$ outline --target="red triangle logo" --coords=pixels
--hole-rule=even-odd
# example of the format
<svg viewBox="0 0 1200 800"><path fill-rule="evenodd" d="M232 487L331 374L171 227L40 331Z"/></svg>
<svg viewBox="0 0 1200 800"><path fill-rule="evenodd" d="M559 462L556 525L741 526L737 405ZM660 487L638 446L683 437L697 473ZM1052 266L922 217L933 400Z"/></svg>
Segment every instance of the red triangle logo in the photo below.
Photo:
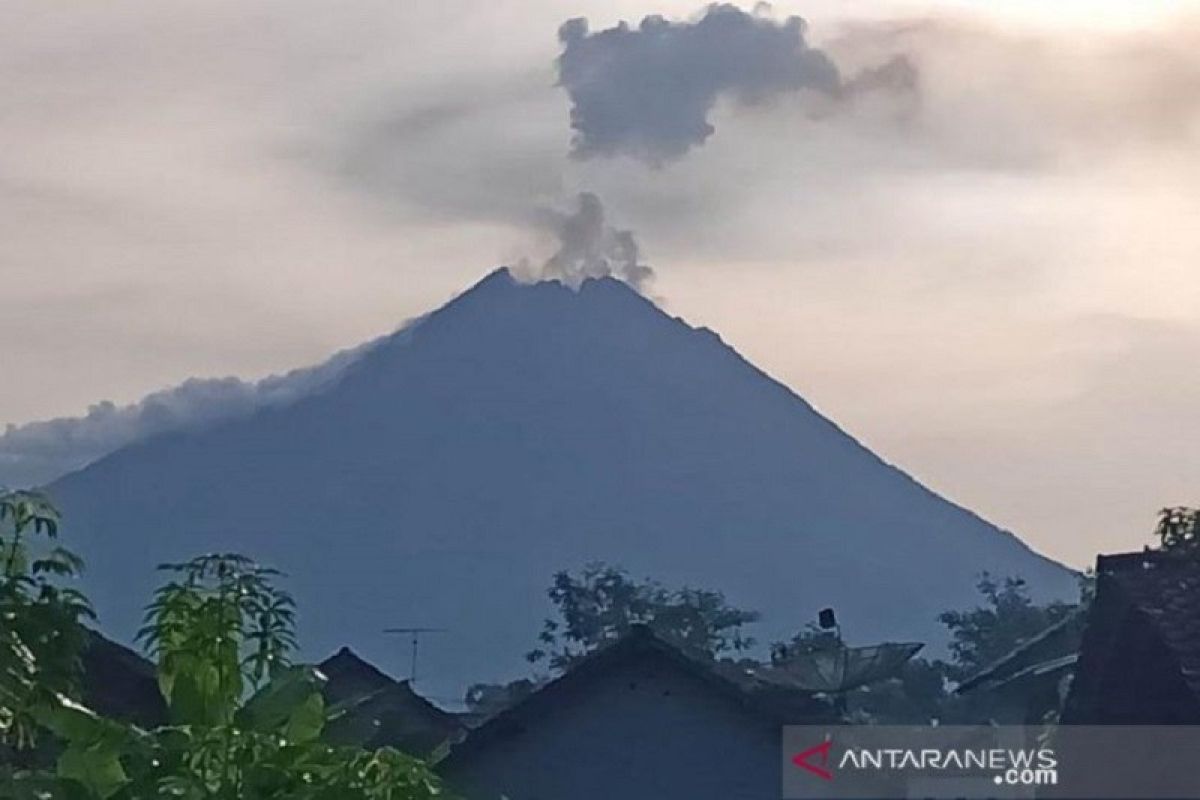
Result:
<svg viewBox="0 0 1200 800"><path fill-rule="evenodd" d="M834 774L828 768L829 756L832 745L832 740L826 740L820 744L805 750L793 756L792 763L797 766L808 771L824 780L832 780ZM810 763L810 759L819 758L819 764Z"/></svg>

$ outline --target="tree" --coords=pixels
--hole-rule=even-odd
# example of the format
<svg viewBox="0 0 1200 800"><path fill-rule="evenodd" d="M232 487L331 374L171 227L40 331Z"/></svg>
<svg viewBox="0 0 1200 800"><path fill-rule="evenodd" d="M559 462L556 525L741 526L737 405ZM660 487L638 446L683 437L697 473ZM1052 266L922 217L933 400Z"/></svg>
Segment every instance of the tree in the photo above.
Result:
<svg viewBox="0 0 1200 800"><path fill-rule="evenodd" d="M279 574L233 553L207 556L162 568L172 576L150 603L141 639L157 660L159 686L169 709L169 724L149 731L99 716L75 700L82 639L78 619L90 612L81 594L58 586L54 579L71 577L80 569L78 559L54 547L42 558L28 556L30 534L57 535L57 515L42 496L6 495L0 508L13 529L1 542L5 556L3 625L0 629L0 676L6 733L36 724L53 735L61 747L54 775L27 770L0 775L0 796L44 800L357 800L425 800L442 795L440 783L423 762L387 747L373 751L329 746L319 739L328 717L320 690L324 678L311 667L293 665L295 608L291 597L274 585Z"/></svg>
<svg viewBox="0 0 1200 800"><path fill-rule="evenodd" d="M759 614L729 606L721 592L689 588L669 589L654 581L635 582L623 569L593 562L576 575L563 570L555 575L548 596L558 609L559 619L547 619L539 636L541 646L526 655L531 663L546 661L553 670L563 671L584 655L602 645L616 640L638 624L648 625L659 635L694 655L713 659L745 651L753 645L753 639L742 635L742 626L758 620Z"/></svg>
<svg viewBox="0 0 1200 800"><path fill-rule="evenodd" d="M1165 551L1194 553L1200 551L1200 509L1187 507L1169 507L1161 510L1155 532L1160 542L1161 549Z"/></svg>
<svg viewBox="0 0 1200 800"><path fill-rule="evenodd" d="M70 585L82 568L80 558L57 544L59 515L42 493L22 491L0 494L0 744L24 748L32 743L37 730L36 711L59 696L77 698L80 668L79 653L84 639L79 620L91 618L93 613L85 597Z"/></svg>
<svg viewBox="0 0 1200 800"><path fill-rule="evenodd" d="M1037 605L1030 599L1024 579L1009 576L998 582L989 573L983 572L976 585L985 602L971 609L942 612L937 619L949 629L951 635L950 650L952 661L947 666L947 675L953 680L963 680L1007 654L1021 642L1043 631L1075 609L1075 605L1057 601L1044 605Z"/></svg>

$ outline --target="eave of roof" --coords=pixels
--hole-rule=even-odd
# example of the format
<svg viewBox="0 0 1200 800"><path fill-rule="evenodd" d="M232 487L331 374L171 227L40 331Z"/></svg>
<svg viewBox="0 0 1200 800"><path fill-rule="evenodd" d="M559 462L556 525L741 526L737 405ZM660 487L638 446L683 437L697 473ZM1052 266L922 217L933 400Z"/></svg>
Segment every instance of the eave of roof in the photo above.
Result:
<svg viewBox="0 0 1200 800"><path fill-rule="evenodd" d="M987 683L1017 660L1047 640L1074 625L1082 626L1086 614L1084 609L1076 609L1035 635L1023 641L1003 656L973 675L959 683L954 693L962 694ZM1002 683L1027 669L1022 668L1012 675L999 677L998 683Z"/></svg>
<svg viewBox="0 0 1200 800"><path fill-rule="evenodd" d="M1044 678L1048 675L1061 675L1073 669L1078 660L1078 654L1074 653L1057 658L1033 664L1013 674L986 686L990 690L1001 691L1015 686L1019 686L1033 679Z"/></svg>

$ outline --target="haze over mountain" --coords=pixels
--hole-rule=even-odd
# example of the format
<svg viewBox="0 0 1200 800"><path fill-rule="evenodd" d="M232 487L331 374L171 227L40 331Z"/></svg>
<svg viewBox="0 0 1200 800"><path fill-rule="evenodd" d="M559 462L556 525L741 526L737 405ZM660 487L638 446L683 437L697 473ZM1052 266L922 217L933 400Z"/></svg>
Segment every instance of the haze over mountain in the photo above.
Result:
<svg viewBox="0 0 1200 800"><path fill-rule="evenodd" d="M214 378L192 378L176 386L151 393L136 403L120 406L108 400L91 405L85 415L35 421L20 425L10 424L0 433L0 487L22 487L45 483L84 466L120 448L159 433L205 427L270 406L287 404L336 380L343 369L373 345L372 341L335 354L320 364L249 382L234 377Z"/></svg>
<svg viewBox="0 0 1200 800"><path fill-rule="evenodd" d="M418 624L450 629L422 644L420 687L440 699L457 698L468 683L518 675L549 605L544 593L553 572L600 559L664 581L723 590L734 604L764 613L755 632L761 643L792 634L825 605L835 606L850 640L943 638L936 614L974 602L978 572L1022 575L1040 598L1074 596L1074 575L1009 534L931 492L866 449L783 385L753 367L711 332L669 317L625 284L610 278L586 280L577 291L556 282L522 284L500 269L438 311L375 344L313 393L202 429L166 433L129 445L51 484L67 516L67 534L89 562L88 585L106 630L129 637L157 578L154 565L208 551L237 550L283 569L300 605L300 632L307 656L322 657L345 643L389 669L405 663L408 643L382 635L383 628Z"/></svg>

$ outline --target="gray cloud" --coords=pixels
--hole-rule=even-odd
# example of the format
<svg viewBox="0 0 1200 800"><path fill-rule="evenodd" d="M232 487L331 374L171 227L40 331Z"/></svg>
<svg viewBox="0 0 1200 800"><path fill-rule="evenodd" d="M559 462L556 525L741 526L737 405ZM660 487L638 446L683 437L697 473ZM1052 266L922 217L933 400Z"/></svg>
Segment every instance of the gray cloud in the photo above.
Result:
<svg viewBox="0 0 1200 800"><path fill-rule="evenodd" d="M245 415L265 407L284 405L329 386L379 340L341 351L319 365L249 382L233 377L209 379L192 378L178 386L153 393L133 405L119 406L107 400L92 405L83 417L67 417L8 426L0 436L0 487L22 487L42 484L81 467L120 448L160 433L195 429Z"/></svg>
<svg viewBox="0 0 1200 800"><path fill-rule="evenodd" d="M975 20L943 15L914 20L880 20L846 25L823 46L840 65L872 63L899 51L919 73L922 105L921 134L945 164L987 168L1051 170L1077 162L1088 169L1117 151L1194 145L1197 134L1197 114L1200 107L1200 62L1194 25L1179 25L1176 31L1158 30L1085 37L1062 33L1017 31ZM865 67L852 81L896 79L902 75L893 66L885 76Z"/></svg>
<svg viewBox="0 0 1200 800"><path fill-rule="evenodd" d="M432 100L372 108L363 119L352 121L332 139L332 148L321 153L321 166L355 189L367 191L405 215L435 221L499 223L519 227L528 225L534 207L564 195L560 102L543 71L521 70L440 87L440 96Z"/></svg>
<svg viewBox="0 0 1200 800"><path fill-rule="evenodd" d="M121 13L14 0L0 5L0 76L8 111L0 128L0 268L8 301L0 318L0 359L11 376L0 399L0 419L18 421L70 416L102 396L125 403L194 375L265 375L308 362L440 303L490 265L529 253L535 271L558 246L535 210L591 190L654 258L656 291L670 296L674 312L717 329L751 359L792 385L881 452L1060 556L1085 564L1100 526L1078 512L1121 505L1134 515L1112 514L1111 545L1159 503L1188 496L1156 480L1198 483L1197 462L1148 452L1177 374L1128 384L1129 400L1099 390L1088 400L1119 436L1094 436L1106 453L1079 455L1084 438L1038 422L1045 402L1082 370L1080 348L1103 334L1087 327L1046 346L1039 332L1087 312L1194 320L1200 289L1195 263L1200 252L1200 50L1195 19L1147 24L1148 8L1135 30L1027 27L1002 4L973 4L982 14L962 18L960 1L933 2L921 19L896 19L894 2L816 0L802 7L813 25L805 40L838 66L842 94L803 89L757 99L722 90L706 119L718 132L669 169L650 174L635 158L568 159L567 95L554 81L562 3L528 0L515 15L508 4L362 1L353 15L314 1L207 0L204 4L120 0ZM898 52L920 77L919 93L861 87ZM633 0L580 0L574 7L598 29L640 12ZM1195 426L1194 402L1171 413L1175 449ZM27 438L47 428L25 426L4 440L5 454L38 452ZM657 0L654 7L674 22L700 7L696 0ZM1136 364L1168 351L1169 339L1151 336L1139 346ZM110 446L89 446L55 464L73 465Z"/></svg>
<svg viewBox="0 0 1200 800"><path fill-rule="evenodd" d="M672 22L659 15L645 17L635 30L624 22L610 29L590 33L585 18L570 19L558 30L563 49L558 61L559 82L571 99L572 154L577 157L628 155L656 165L674 159L703 144L716 130L708 117L720 99L727 98L744 105L763 104L780 95L808 90L834 99L877 89L915 89L916 77L914 66L902 57L893 57L881 67L871 67L846 82L828 54L806 43L806 21L795 15L779 21L759 13L749 13L729 4L713 4L695 21Z"/></svg>
<svg viewBox="0 0 1200 800"><path fill-rule="evenodd" d="M579 193L577 211L567 213L555 211L547 212L545 221L558 239L559 249L543 264L541 278L561 280L569 285L578 286L586 278L616 277L641 290L653 276L653 270L642 262L639 246L631 231L615 228L607 221L604 208L599 198L590 192Z"/></svg>
<svg viewBox="0 0 1200 800"><path fill-rule="evenodd" d="M844 83L842 94L852 95L875 91L885 91L903 94L910 94L916 91L919 85L919 74L912 60L907 55L894 55L880 65L866 67Z"/></svg>

